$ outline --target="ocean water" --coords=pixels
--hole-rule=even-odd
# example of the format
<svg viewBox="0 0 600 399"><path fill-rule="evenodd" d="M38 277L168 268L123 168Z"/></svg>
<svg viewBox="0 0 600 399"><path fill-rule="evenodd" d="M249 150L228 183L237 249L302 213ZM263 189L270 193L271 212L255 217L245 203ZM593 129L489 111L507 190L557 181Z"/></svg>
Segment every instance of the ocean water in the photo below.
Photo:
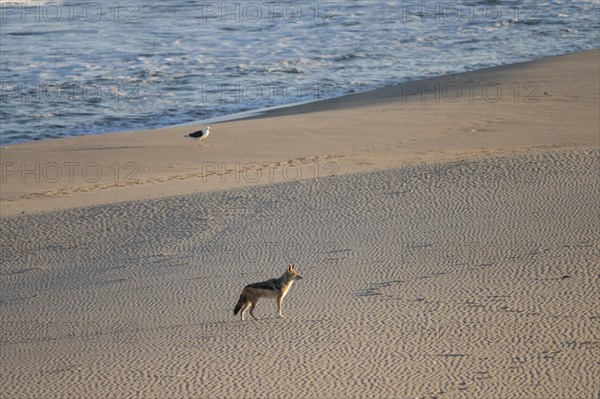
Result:
<svg viewBox="0 0 600 399"><path fill-rule="evenodd" d="M69 2L31 1L11 2L0 0L0 142L4 144L69 136L151 128L217 119L241 112L311 101L330 101L337 96L415 79L597 48L600 42L600 1L510 1L474 0L462 2L437 1L343 0L246 1L148 0L87 1Z"/></svg>

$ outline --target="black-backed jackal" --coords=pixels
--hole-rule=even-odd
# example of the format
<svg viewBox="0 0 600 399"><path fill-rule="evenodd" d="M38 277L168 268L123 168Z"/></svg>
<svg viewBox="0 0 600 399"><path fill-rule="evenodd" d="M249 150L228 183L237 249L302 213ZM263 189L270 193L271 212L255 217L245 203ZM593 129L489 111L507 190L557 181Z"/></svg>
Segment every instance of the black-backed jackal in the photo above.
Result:
<svg viewBox="0 0 600 399"><path fill-rule="evenodd" d="M244 314L249 306L251 316L256 320L253 311L257 304L260 298L277 298L279 316L283 319L282 308L282 304L283 300L294 280L303 278L297 272L294 264L290 264L286 272L279 279L271 279L266 281L248 285L244 288L234 309L234 316L241 310L241 319L245 321Z"/></svg>

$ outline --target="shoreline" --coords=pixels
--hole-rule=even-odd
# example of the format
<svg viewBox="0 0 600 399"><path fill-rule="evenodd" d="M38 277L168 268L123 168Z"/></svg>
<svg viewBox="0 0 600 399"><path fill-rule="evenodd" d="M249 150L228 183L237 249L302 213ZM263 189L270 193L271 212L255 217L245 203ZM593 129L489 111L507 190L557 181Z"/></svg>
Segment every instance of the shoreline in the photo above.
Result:
<svg viewBox="0 0 600 399"><path fill-rule="evenodd" d="M149 129L130 129L121 131L92 134L81 134L59 138L40 140L31 140L24 142L6 144L1 147L5 147L58 140L73 139L106 135L119 134L147 131L156 131L181 127L191 129L209 124L217 124L287 115L294 115L311 112L318 112L328 108L335 107L340 101L345 108L352 106L360 108L364 106L365 102L375 99L379 102L396 99L398 91L403 86L430 82L451 81L455 76L476 73L489 73L496 70L502 72L512 68L519 68L526 65L560 57L564 57L593 52L600 52L600 48L592 50L583 51L551 56L544 56L527 61L493 66L462 72L451 73L437 76L411 80L406 82L390 84L385 86L344 94L322 101L311 100L298 103L278 105L208 118L195 122L187 122ZM405 93L407 97L416 93Z"/></svg>
<svg viewBox="0 0 600 399"><path fill-rule="evenodd" d="M273 110L257 116L211 125L211 137L200 146L182 136L200 125L176 126L152 130L75 137L2 146L2 196L0 203L2 217L45 212L100 204L187 194L390 168L406 165L485 157L491 154L541 150L545 148L598 146L598 114L600 85L597 75L600 50L584 52L427 79L339 97L330 103L316 102Z"/></svg>
<svg viewBox="0 0 600 399"><path fill-rule="evenodd" d="M311 108L306 110L305 106L312 104L336 104L341 100L345 101L349 97L360 95L368 95L374 92L397 88L403 85L409 85L416 82L422 82L438 80L452 76L476 72L489 71L511 67L518 67L523 64L537 62L557 57L561 57L588 52L597 51L600 49L593 49L554 55L547 55L525 61L521 61L509 64L505 64L490 66L472 70L459 72L451 72L446 74L412 79L404 82L396 83L390 83L383 86L370 88L358 91L354 91L339 95L323 101L309 100L296 103L281 104L267 107L236 112L229 114L211 117L193 122L188 122L178 123L146 129L140 128L135 128L118 131L111 131L91 134L83 133L70 136L49 139L37 140L31 140L5 144L1 147L38 142L66 139L113 134L160 130L178 127L192 127L245 120L256 119L285 114L285 115L309 112L314 112L319 110Z"/></svg>

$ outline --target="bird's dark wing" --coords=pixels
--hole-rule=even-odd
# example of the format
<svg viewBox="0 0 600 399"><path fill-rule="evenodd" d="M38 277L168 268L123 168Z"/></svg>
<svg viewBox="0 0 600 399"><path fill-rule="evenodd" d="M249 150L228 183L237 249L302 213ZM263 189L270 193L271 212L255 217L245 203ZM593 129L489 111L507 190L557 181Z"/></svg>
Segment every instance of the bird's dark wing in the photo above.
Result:
<svg viewBox="0 0 600 399"><path fill-rule="evenodd" d="M199 130L192 133L188 134L188 137L197 138L202 137L204 134L205 133L201 130Z"/></svg>

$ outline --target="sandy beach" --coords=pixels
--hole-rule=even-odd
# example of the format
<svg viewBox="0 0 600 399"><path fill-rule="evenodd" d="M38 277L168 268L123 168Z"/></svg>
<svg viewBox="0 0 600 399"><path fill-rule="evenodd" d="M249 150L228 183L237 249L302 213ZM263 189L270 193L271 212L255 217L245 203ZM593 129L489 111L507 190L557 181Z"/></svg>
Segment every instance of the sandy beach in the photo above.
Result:
<svg viewBox="0 0 600 399"><path fill-rule="evenodd" d="M200 145L182 136L200 126L185 126L12 145L1 149L2 162L0 398L595 398L600 394L599 259L600 50L436 78L274 111L257 117L211 125L211 136ZM277 318L274 300L262 300L255 312L259 320L242 321L231 312L244 285L280 276L293 260L304 279L294 284L284 302L285 319Z"/></svg>
<svg viewBox="0 0 600 399"><path fill-rule="evenodd" d="M187 126L147 131L107 134L13 145L0 149L2 160L2 216L35 213L115 202L159 198L165 196L285 182L418 164L486 156L492 154L542 150L555 147L598 145L599 50L532 62L487 69L426 80L270 112L259 118L212 125L210 139L201 147L182 136L202 126Z"/></svg>

